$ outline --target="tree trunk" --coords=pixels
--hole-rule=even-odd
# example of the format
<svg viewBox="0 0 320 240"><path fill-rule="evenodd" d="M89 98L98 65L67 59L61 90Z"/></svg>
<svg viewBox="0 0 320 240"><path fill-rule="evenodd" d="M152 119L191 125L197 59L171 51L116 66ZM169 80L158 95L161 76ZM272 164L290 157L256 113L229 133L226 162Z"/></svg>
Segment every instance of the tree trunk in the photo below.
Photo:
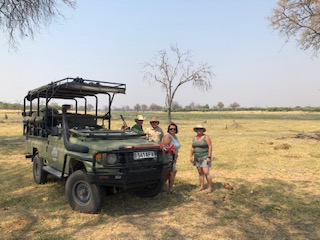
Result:
<svg viewBox="0 0 320 240"><path fill-rule="evenodd" d="M168 124L171 124L171 107L169 107L168 110Z"/></svg>

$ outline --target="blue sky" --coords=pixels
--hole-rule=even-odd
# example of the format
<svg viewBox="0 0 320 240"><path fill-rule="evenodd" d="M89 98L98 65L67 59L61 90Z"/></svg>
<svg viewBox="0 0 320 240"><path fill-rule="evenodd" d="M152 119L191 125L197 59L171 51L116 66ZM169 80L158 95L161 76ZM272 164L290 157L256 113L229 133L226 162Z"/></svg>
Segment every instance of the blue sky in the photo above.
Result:
<svg viewBox="0 0 320 240"><path fill-rule="evenodd" d="M58 19L47 28L42 29L34 38L21 40L18 51L10 50L3 34L0 40L0 78L5 87L0 88L0 101L14 103L21 102L28 90L67 77L80 77L97 80L123 83L127 84L127 94L115 96L114 106L128 105L132 108L136 103L148 105L154 103L164 106L165 96L160 87L156 85L151 85L143 80L143 63L151 60L158 51L164 49L169 50L171 44L176 44L183 52L190 50L193 56L192 60L196 63L205 62L212 66L215 76L212 81L213 88L206 93L193 88L192 84L183 85L177 93L175 100L183 106L188 105L192 102L203 105L207 104L211 107L221 101L227 106L236 101L243 107L300 106L320 106L320 59L313 57L311 52L299 50L294 39L285 44L285 39L280 37L278 33L273 31L266 19L276 5L277 0L231 0L227 1L207 0L164 0L160 1L132 0L101 0L91 1L79 0L75 10L64 7L61 9L67 19Z"/></svg>

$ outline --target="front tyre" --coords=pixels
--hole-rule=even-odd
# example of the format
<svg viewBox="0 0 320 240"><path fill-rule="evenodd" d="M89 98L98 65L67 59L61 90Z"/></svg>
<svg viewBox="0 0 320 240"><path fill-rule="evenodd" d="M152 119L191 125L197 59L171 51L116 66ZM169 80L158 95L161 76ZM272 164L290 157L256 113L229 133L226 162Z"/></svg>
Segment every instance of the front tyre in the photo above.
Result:
<svg viewBox="0 0 320 240"><path fill-rule="evenodd" d="M66 185L66 194L68 202L72 209L78 211L86 213L95 213L101 210L102 205L105 199L105 188L101 187L96 184L90 184L87 177L86 173L82 170L77 170L70 175L67 180Z"/></svg>
<svg viewBox="0 0 320 240"><path fill-rule="evenodd" d="M47 179L47 177L48 173L45 171L43 169L44 164L43 163L43 159L38 156L40 155L36 154L33 158L33 172L34 182L37 184L42 184L46 183Z"/></svg>

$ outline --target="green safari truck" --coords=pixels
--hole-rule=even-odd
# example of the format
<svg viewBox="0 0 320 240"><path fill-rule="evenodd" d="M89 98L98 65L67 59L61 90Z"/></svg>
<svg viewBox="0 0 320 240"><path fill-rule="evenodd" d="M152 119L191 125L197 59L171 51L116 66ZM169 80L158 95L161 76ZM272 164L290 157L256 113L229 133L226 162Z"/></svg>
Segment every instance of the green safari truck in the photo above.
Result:
<svg viewBox="0 0 320 240"><path fill-rule="evenodd" d="M154 144L144 139L139 135L129 129L119 130L111 130L111 123L112 118L111 111L112 102L116 94L125 94L126 88L124 84L78 78L65 78L29 91L24 98L23 121L23 133L26 139L26 158L30 159L33 164L33 177L36 184L45 184L49 174L59 179L66 178L65 194L68 202L73 210L88 213L95 213L100 211L105 201L108 192L116 193L130 188L137 195L141 197L154 197L161 191L164 177L172 170L173 158L173 153L167 152L159 145ZM104 99L103 105L108 104L108 111L102 114L98 113L100 97ZM87 112L89 101L95 101L95 111ZM81 107L77 104L81 102L85 103ZM57 101L63 103L57 106Z"/></svg>

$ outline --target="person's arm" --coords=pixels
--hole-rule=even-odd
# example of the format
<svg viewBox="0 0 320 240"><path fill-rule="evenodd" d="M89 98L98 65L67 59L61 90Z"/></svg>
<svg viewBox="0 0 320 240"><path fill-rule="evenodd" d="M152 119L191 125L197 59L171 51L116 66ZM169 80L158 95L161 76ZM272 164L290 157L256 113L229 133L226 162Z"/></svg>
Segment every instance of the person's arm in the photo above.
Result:
<svg viewBox="0 0 320 240"><path fill-rule="evenodd" d="M161 134L160 135L160 141L162 142L164 135L163 131L164 130L160 129Z"/></svg>
<svg viewBox="0 0 320 240"><path fill-rule="evenodd" d="M171 136L170 138L169 134L168 134L164 136L162 142L163 145L169 145L171 142Z"/></svg>
<svg viewBox="0 0 320 240"><path fill-rule="evenodd" d="M193 163L194 161L193 155L194 153L194 149L191 145L190 154L190 162Z"/></svg>
<svg viewBox="0 0 320 240"><path fill-rule="evenodd" d="M205 139L207 143L208 147L208 149L207 162L210 162L212 158L212 142L209 136L207 136L207 134Z"/></svg>

